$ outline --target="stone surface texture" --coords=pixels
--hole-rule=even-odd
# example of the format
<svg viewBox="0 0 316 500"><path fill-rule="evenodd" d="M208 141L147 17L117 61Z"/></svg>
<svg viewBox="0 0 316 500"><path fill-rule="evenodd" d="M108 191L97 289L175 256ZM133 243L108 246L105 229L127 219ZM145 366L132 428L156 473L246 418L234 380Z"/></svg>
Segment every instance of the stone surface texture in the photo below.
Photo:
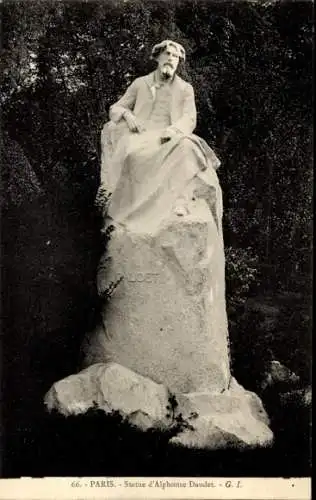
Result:
<svg viewBox="0 0 316 500"><path fill-rule="evenodd" d="M102 309L102 318L95 331L86 336L83 346L85 361L84 370L53 385L44 399L48 410L56 409L65 415L82 413L95 404L107 413L117 410L132 424L143 430L151 427L163 430L177 423L177 416L184 423L170 441L173 445L191 448L216 449L231 447L242 449L270 445L273 439L267 416L260 400L255 394L245 390L231 377L228 342L228 332L225 297L225 264L222 229L221 191L219 185L213 187L202 174L192 178L178 199L184 209L181 217L171 206L168 217L160 224L148 225L140 231L114 221L110 222L114 227L107 249L100 262L97 279L99 295L108 297ZM171 396L176 403L169 417L167 408ZM109 299L108 292L112 287L116 284ZM105 231L109 223L105 218Z"/></svg>
<svg viewBox="0 0 316 500"><path fill-rule="evenodd" d="M225 302L224 269L224 255L221 236L204 199L197 199L190 207L190 213L184 217L173 216L156 235L139 235L118 227L112 234L107 253L101 263L98 278L98 286L100 293L109 288L110 284L122 278L111 298L104 309L103 324L88 340L86 364L108 361L118 363L157 382L167 385L172 392L219 391L226 389L229 381L229 364Z"/></svg>
<svg viewBox="0 0 316 500"><path fill-rule="evenodd" d="M92 408L102 409L107 413L118 411L132 423L143 430L152 427L164 428L167 424L166 411L168 400L168 392L166 387L155 383L149 379L137 374L122 366L113 363L107 364L98 363L91 366L77 374L72 375L55 383L46 394L44 401L49 412L54 409L66 416L81 414Z"/></svg>
<svg viewBox="0 0 316 500"><path fill-rule="evenodd" d="M130 424L143 431L150 429L165 431L172 428L178 415L182 415L182 422L189 424L179 429L176 435L170 439L170 443L177 446L215 450L229 447L246 449L258 446L268 446L274 437L268 427L268 418L260 400L255 394L245 390L232 378L228 389L222 392L199 392L173 394L177 403L172 420L168 409L170 393L166 386L155 382L117 364L106 364L98 363L87 368L76 375L72 375L54 384L45 396L45 405L49 411L54 409L66 416L82 414L92 408L102 409L107 414L117 410Z"/></svg>
<svg viewBox="0 0 316 500"><path fill-rule="evenodd" d="M260 446L265 447L271 445L273 441L273 435L268 426L269 420L261 401L257 395L242 388L232 377L229 388L221 393L194 393L178 395L179 407L183 415L184 419L188 419L191 413L198 413L197 418L192 421L192 428L187 428L171 439L171 444L192 448L211 449L234 448L245 449Z"/></svg>

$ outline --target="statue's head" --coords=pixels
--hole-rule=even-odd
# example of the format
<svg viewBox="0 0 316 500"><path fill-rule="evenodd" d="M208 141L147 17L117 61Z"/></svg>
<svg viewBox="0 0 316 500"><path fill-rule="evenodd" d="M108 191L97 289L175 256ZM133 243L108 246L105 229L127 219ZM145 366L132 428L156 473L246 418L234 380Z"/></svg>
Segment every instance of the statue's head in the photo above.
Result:
<svg viewBox="0 0 316 500"><path fill-rule="evenodd" d="M165 40L160 43L155 45L152 50L152 59L156 60L158 64L158 69L160 73L163 77L167 79L172 78L176 71L178 67L180 60L185 60L185 50L182 45L176 42L169 40Z"/></svg>

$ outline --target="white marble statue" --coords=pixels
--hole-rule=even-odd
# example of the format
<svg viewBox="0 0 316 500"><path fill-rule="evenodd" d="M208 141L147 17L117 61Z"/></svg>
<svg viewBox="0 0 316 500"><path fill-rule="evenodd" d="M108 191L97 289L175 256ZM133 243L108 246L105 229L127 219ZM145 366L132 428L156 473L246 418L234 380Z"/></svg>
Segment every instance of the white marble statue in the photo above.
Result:
<svg viewBox="0 0 316 500"><path fill-rule="evenodd" d="M198 417L171 440L176 445L214 449L220 448L266 446L272 442L272 434L268 426L268 418L260 400L255 394L243 389L231 375L230 368L225 292L225 262L222 229L222 195L216 171L220 161L204 140L193 134L197 122L193 87L176 75L177 64L186 57L184 48L176 42L166 40L152 48L152 57L157 60L157 70L134 81L123 96L110 109L110 121L103 127L101 139L102 151L101 188L112 193L104 211L104 229L111 223L114 228L106 252L101 259L97 279L100 296L117 283L109 301L102 307L102 320L94 332L88 334L84 345L85 366L82 371L54 384L44 400L48 408L57 408L64 413L82 413L95 402L105 411L119 410L134 424L143 429L150 427L168 428L169 422L166 409L171 393L178 402L177 410L186 419L193 413Z"/></svg>
<svg viewBox="0 0 316 500"><path fill-rule="evenodd" d="M168 39L152 48L152 57L157 60L157 69L148 75L136 79L128 88L125 93L110 109L110 122L105 125L102 134L102 160L101 185L112 194L107 214L115 221L138 231L148 231L149 226L153 232L173 209L179 217L188 213L187 199L183 194L191 180L195 177L199 178L204 186L211 186L216 196L217 204L215 208L217 217L221 217L221 198L220 189L215 170L220 163L217 157L204 140L193 134L196 124L196 111L193 87L175 74L180 60L185 60L185 49L179 44Z"/></svg>

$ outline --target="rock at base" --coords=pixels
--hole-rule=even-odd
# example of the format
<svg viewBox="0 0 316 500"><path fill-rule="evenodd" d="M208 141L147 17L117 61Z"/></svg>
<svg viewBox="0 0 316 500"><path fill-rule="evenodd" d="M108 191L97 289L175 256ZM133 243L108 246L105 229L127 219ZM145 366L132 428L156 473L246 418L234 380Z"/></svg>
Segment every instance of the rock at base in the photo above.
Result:
<svg viewBox="0 0 316 500"><path fill-rule="evenodd" d="M115 363L99 363L55 383L45 396L45 404L49 412L53 409L66 416L82 414L91 408L100 409L109 414L116 410L132 425L143 431L153 428L163 431L178 429L177 435L171 438L170 443L175 445L189 448L218 449L231 447L241 449L263 446L267 446L272 443L273 436L268 426L268 418L260 400L255 394L244 390L233 378L228 389L222 392L179 393L172 396L176 403L173 418L167 416L171 393L168 388Z"/></svg>
<svg viewBox="0 0 316 500"><path fill-rule="evenodd" d="M273 441L273 432L268 428L269 420L259 397L252 392L247 391L232 378L228 390L218 394L202 393L190 393L177 396L184 420L192 413L197 414L197 418L192 421L192 426L186 428L176 436L172 438L170 442L175 445L191 448L207 449L212 450L229 448L242 449L248 449L258 447L269 447Z"/></svg>
<svg viewBox="0 0 316 500"><path fill-rule="evenodd" d="M225 300L224 253L222 235L204 199L198 199L189 205L190 213L185 217L172 216L154 235L149 232L142 234L131 232L117 225L111 236L106 253L100 263L97 282L100 294L109 289L112 283L118 283L110 299L102 308L102 325L87 337L84 348L85 356L85 366L101 362L115 362L170 388L171 392L218 391L228 388L230 372L229 366L227 318Z"/></svg>
<svg viewBox="0 0 316 500"><path fill-rule="evenodd" d="M157 384L149 379L137 374L126 368L114 363L99 363L91 366L77 374L72 375L53 384L45 397L44 402L49 411L56 410L65 416L81 414L92 408L101 409L107 414L117 411L132 424L143 430L153 427L158 428L166 426L167 422L166 415L166 407L168 403L168 391L163 385Z"/></svg>

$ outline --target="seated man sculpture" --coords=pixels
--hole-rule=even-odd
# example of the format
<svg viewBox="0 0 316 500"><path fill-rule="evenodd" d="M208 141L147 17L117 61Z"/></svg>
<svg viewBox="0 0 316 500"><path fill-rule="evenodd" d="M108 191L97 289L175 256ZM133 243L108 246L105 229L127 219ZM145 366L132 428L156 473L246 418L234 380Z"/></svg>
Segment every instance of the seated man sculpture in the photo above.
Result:
<svg viewBox="0 0 316 500"><path fill-rule="evenodd" d="M188 213L186 198L193 194L186 188L194 177L199 177L203 185L212 186L213 191L220 190L215 170L219 165L219 160L204 140L193 134L196 124L196 110L193 87L175 74L179 63L185 60L185 51L181 44L166 39L152 48L152 58L157 61L157 69L149 74L134 80L120 99L110 107L110 122L105 125L102 135L102 158L101 189L105 187L112 194L108 208L108 215L117 222L141 230L142 226L155 228L167 217L170 210L182 217ZM218 206L215 210L220 212L222 207ZM220 218L220 214L214 214L216 218Z"/></svg>
<svg viewBox="0 0 316 500"><path fill-rule="evenodd" d="M272 439L267 416L257 395L244 390L231 375L225 295L225 260L222 230L222 196L216 173L219 161L204 140L193 134L196 123L196 113L193 88L175 74L179 61L185 58L184 47L167 39L153 48L152 55L158 64L154 72L134 81L120 100L110 108L110 122L105 125L102 132L101 199L102 187L112 193L104 211L105 226L112 225L114 229L101 258L97 276L97 287L102 301L99 322L94 331L88 332L82 347L85 370L55 384L44 399L48 408L57 408L66 414L83 412L96 402L105 412L118 411L141 429L170 429L170 413L166 414L171 395L177 400L177 416L187 419L196 414L194 422L169 441L173 444L190 447L216 449L230 446L240 448L269 445Z"/></svg>

